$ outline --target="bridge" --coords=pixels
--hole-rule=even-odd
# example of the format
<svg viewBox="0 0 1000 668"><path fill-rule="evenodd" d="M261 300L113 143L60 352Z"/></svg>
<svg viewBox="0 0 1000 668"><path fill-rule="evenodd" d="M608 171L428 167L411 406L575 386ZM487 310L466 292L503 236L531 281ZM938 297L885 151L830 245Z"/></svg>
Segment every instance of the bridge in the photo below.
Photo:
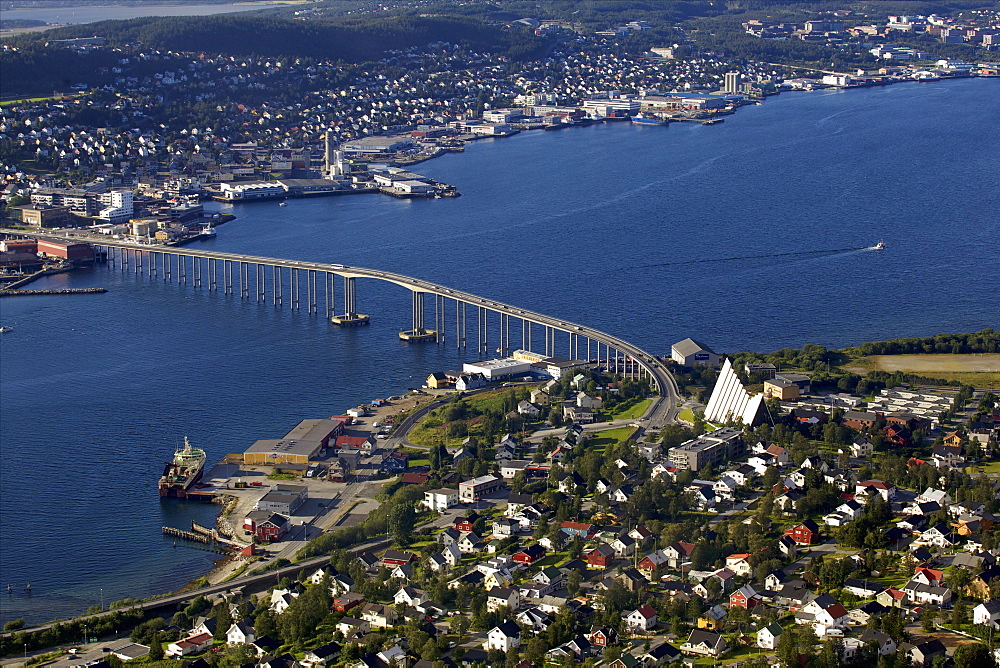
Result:
<svg viewBox="0 0 1000 668"><path fill-rule="evenodd" d="M521 350L534 351L541 357L553 357L563 349L571 360L597 360L597 364L633 380L646 380L660 395L649 414L652 427L668 423L676 418L678 390L671 374L657 357L617 337L595 329L397 273L347 265L301 261L133 242L75 232L38 234L23 230L0 229L4 233L60 242L84 242L92 244L112 268L235 296L294 310L306 308L309 314L319 316L322 309L328 321L341 326L368 325L371 315L358 313L356 280L371 279L392 283L410 290L412 299L411 329L398 333L401 340L447 344L450 338L459 349L468 348L470 329L476 337L476 351L486 356L493 347L508 352L519 334ZM343 308L337 310L338 283ZM476 320L470 328L469 314ZM434 304L429 309L428 296Z"/></svg>

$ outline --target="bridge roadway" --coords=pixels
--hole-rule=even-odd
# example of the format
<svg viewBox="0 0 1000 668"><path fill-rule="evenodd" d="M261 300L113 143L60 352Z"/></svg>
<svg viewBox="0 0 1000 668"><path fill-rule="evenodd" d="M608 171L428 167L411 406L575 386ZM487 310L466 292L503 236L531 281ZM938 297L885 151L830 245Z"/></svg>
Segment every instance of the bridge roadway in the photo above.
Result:
<svg viewBox="0 0 1000 668"><path fill-rule="evenodd" d="M621 360L625 368L638 364L641 370L639 376L645 375L660 395L647 415L652 428L676 421L678 392L672 375L658 358L634 345L602 331L496 301L427 281L388 271L331 263L321 263L193 249L185 247L143 244L76 232L58 233L51 231L41 234L23 230L0 229L0 232L63 242L70 241L91 243L96 246L119 249L123 252L154 253L241 264L240 280L244 280L243 265L280 267L295 271L320 272L348 279L366 278L390 282L414 292L414 330L423 329L423 302L421 297L418 310L416 297L422 293L429 293L443 298L440 322L444 325L444 300L453 300L458 303L478 307L483 315L491 311L545 328L546 352L551 355L555 349L554 332L562 332L569 336L571 358L579 351L579 338L597 343L597 359L601 360L600 345L605 345L607 361L611 363L611 350L615 351L615 365L619 362L618 353L632 359L631 365L625 358ZM480 352L488 352L485 334L480 333ZM345 298L349 295L353 305L353 286L345 291ZM481 331L486 323L484 318L476 320ZM530 326L526 344L531 348ZM293 278L289 281L295 289L297 279ZM549 348L550 331L552 335L552 351ZM280 282L275 288L281 290Z"/></svg>

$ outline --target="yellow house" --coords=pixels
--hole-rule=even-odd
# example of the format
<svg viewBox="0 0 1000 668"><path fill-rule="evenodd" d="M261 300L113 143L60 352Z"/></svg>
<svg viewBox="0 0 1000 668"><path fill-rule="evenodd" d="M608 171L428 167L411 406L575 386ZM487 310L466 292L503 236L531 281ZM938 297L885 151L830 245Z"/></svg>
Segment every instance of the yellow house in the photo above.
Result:
<svg viewBox="0 0 1000 668"><path fill-rule="evenodd" d="M958 431L954 431L944 436L943 440L945 445L950 446L962 446L962 437Z"/></svg>
<svg viewBox="0 0 1000 668"><path fill-rule="evenodd" d="M782 401L792 401L797 400L800 396L799 385L780 378L766 380L764 384L764 396L767 398L776 398Z"/></svg>
<svg viewBox="0 0 1000 668"><path fill-rule="evenodd" d="M716 619L707 613L700 616L697 621L697 625L699 629L717 630L723 627L724 623L723 619Z"/></svg>

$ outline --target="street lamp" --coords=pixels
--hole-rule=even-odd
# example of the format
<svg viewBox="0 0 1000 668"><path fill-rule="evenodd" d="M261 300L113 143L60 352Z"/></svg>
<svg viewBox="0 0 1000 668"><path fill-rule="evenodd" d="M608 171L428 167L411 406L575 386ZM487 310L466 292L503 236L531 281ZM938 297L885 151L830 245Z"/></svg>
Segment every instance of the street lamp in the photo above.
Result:
<svg viewBox="0 0 1000 668"><path fill-rule="evenodd" d="M103 592L103 588L100 589L100 595L101 609L102 613L104 611Z"/></svg>

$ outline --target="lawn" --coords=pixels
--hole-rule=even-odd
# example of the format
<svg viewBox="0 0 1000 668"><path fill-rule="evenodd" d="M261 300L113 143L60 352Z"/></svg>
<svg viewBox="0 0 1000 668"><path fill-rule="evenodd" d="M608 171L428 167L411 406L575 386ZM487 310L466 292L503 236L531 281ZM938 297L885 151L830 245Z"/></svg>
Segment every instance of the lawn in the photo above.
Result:
<svg viewBox="0 0 1000 668"><path fill-rule="evenodd" d="M1000 474L1000 462L990 462L988 463L983 463L966 467L965 471L969 475L974 476L978 474L978 469L983 469L983 472L987 474Z"/></svg>
<svg viewBox="0 0 1000 668"><path fill-rule="evenodd" d="M685 408L678 414L678 418L680 421L692 424L695 422L695 417L694 413L691 408Z"/></svg>
<svg viewBox="0 0 1000 668"><path fill-rule="evenodd" d="M609 446L613 446L625 441L632 436L635 431L635 427L620 427L613 429L605 430L598 432L593 436L587 440L587 448L603 453Z"/></svg>
<svg viewBox="0 0 1000 668"><path fill-rule="evenodd" d="M642 416L649 407L652 402L652 399L643 399L632 405L619 410L613 411L611 414L614 419L634 419Z"/></svg>
<svg viewBox="0 0 1000 668"><path fill-rule="evenodd" d="M754 646L736 645L721 658L722 665L733 664L733 663L742 662L768 654L771 650L765 650ZM712 661L706 665L714 665Z"/></svg>

